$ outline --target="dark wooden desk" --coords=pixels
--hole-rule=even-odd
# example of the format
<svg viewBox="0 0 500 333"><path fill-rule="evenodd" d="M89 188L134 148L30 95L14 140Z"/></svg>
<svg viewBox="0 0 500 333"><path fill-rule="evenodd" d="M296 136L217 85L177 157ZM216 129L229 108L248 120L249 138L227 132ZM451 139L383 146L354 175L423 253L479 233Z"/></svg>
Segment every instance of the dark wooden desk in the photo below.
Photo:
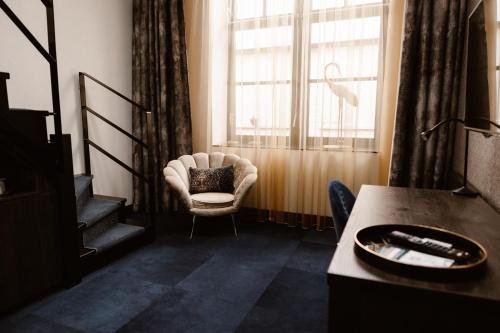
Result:
<svg viewBox="0 0 500 333"><path fill-rule="evenodd" d="M483 199L454 196L447 191L384 187L363 185L351 215L328 270L328 281L330 288L330 332L432 332L440 330L462 332L467 329L473 329L477 332L500 332L500 216ZM391 223L418 224L440 227L466 235L480 242L488 252L487 270L480 276L469 280L453 281L433 281L409 278L373 267L356 256L354 250L354 235L357 230L367 226Z"/></svg>

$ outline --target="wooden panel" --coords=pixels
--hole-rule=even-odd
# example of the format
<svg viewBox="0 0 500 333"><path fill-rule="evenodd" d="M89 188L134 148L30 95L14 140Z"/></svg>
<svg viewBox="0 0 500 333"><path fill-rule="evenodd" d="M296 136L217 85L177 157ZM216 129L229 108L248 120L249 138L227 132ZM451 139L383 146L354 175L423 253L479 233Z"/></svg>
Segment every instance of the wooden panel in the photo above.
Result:
<svg viewBox="0 0 500 333"><path fill-rule="evenodd" d="M8 144L0 145L0 156L4 157L0 166L0 174L7 178L8 188L12 193L0 197L0 312L6 311L44 294L57 287L70 286L80 281L79 249L70 137L66 135L61 138L64 155L63 169L57 162L54 153L44 155L44 168L40 167L41 162L36 157L32 160L37 164L29 163L12 151L18 149L25 154L25 151L16 146L17 140L11 139ZM34 150L51 152L53 144L43 143L29 146ZM41 133L46 127L42 126Z"/></svg>
<svg viewBox="0 0 500 333"><path fill-rule="evenodd" d="M48 139L47 134L46 117L50 114L46 111L41 111L18 109L11 109L7 111L10 124L18 129L22 135L30 140L34 144L46 144Z"/></svg>
<svg viewBox="0 0 500 333"><path fill-rule="evenodd" d="M9 308L21 304L34 296L39 295L56 286L60 285L63 277L61 268L62 264L62 249L60 245L60 231L58 231L55 213L56 202L54 192L34 193L19 194L0 198L0 211L2 215L0 222L0 275L2 279L0 286L0 293L2 300L0 304L0 311L4 311Z"/></svg>

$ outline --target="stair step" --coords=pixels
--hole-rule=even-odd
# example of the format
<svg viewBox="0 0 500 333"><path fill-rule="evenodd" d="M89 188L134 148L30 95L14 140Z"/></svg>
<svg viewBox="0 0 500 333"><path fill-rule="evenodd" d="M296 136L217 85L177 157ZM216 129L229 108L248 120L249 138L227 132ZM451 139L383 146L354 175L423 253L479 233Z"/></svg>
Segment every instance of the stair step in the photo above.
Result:
<svg viewBox="0 0 500 333"><path fill-rule="evenodd" d="M96 194L92 197L99 199L114 201L119 202L125 204L125 203L127 199L125 198L102 195Z"/></svg>
<svg viewBox="0 0 500 333"><path fill-rule="evenodd" d="M93 176L88 176L81 174L83 175L76 175L74 176L75 194L77 200L88 187L91 183L93 178Z"/></svg>
<svg viewBox="0 0 500 333"><path fill-rule="evenodd" d="M94 194L92 198L99 199L113 201L120 203L122 209L118 210L118 222L122 223L126 223L125 215L125 208L127 199L125 198L111 196L99 195Z"/></svg>
<svg viewBox="0 0 500 333"><path fill-rule="evenodd" d="M110 214L104 217L94 224L89 227L84 229L82 233L83 245L87 244L95 239L112 227L119 223L119 211L115 211Z"/></svg>
<svg viewBox="0 0 500 333"><path fill-rule="evenodd" d="M45 110L26 109L24 108L9 108L9 111L14 112L16 112L16 114L22 114L32 116L46 117L51 115L51 113Z"/></svg>
<svg viewBox="0 0 500 333"><path fill-rule="evenodd" d="M83 258L92 255L96 253L96 249L83 248L81 249L80 250L80 258Z"/></svg>
<svg viewBox="0 0 500 333"><path fill-rule="evenodd" d="M31 110L23 109L14 109L10 108L5 114L8 118L9 126L13 127L27 139L36 143L46 143L48 142L46 117L51 114L46 111Z"/></svg>
<svg viewBox="0 0 500 333"><path fill-rule="evenodd" d="M139 235L145 232L145 230L143 227L135 226L119 223L116 224L116 225L110 228L99 236L90 242L86 244L86 248L90 248L95 249L98 253L110 248L115 245Z"/></svg>
<svg viewBox="0 0 500 333"><path fill-rule="evenodd" d="M144 227L150 223L150 221L149 219L139 218L133 217L135 218L126 218L126 222L128 225L132 225Z"/></svg>
<svg viewBox="0 0 500 333"><path fill-rule="evenodd" d="M93 225L108 215L118 210L121 206L121 202L114 200L99 199L95 198L91 198L83 208L81 213L79 217L79 222L85 223L87 228Z"/></svg>

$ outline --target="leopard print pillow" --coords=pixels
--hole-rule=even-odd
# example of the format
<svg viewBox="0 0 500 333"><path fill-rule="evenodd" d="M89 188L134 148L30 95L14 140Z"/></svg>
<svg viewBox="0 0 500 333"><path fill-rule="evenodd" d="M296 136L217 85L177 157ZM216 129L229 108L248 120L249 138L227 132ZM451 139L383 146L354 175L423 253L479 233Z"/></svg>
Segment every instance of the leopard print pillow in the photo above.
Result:
<svg viewBox="0 0 500 333"><path fill-rule="evenodd" d="M202 169L189 167L190 183L190 187L189 191L191 194L209 192L217 192L232 193L234 190L234 167L231 165L226 167Z"/></svg>

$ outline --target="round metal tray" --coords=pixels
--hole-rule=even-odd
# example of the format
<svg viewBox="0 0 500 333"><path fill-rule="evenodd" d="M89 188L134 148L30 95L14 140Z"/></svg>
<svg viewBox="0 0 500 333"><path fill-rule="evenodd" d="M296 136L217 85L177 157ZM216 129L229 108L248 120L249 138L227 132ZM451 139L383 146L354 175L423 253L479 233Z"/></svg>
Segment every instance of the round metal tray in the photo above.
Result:
<svg viewBox="0 0 500 333"><path fill-rule="evenodd" d="M397 224L389 224L385 225L375 225L358 230L355 235L355 251L358 256L369 263L380 268L402 275L410 275L411 277L438 278L470 277L481 273L486 268L487 252L483 246L476 241L461 234L438 228L419 225ZM461 263L455 263L449 267L438 267L424 266L402 262L396 259L390 259L375 251L374 248L379 244L383 244L387 234L396 230L424 238L429 238L453 244L453 246L464 250L470 253L471 257L468 261Z"/></svg>

